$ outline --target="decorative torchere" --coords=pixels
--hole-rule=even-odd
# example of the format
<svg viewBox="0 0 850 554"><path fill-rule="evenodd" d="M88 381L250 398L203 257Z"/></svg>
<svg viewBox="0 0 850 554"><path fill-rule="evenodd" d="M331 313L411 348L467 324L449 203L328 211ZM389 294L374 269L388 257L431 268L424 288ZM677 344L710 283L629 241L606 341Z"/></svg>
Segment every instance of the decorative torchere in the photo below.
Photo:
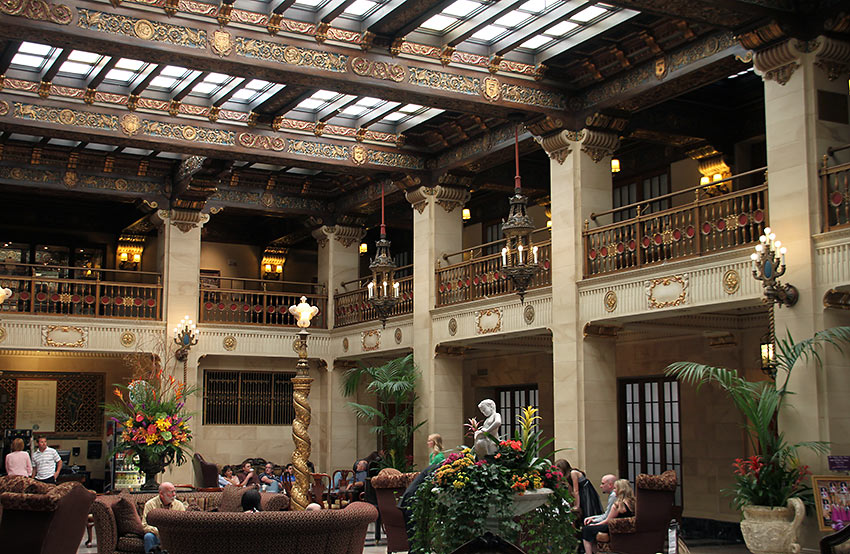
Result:
<svg viewBox="0 0 850 554"><path fill-rule="evenodd" d="M391 242L386 239L386 229L384 219L384 186L382 182L381 187L381 218L380 237L376 244L376 254L369 266L372 272L372 278L367 287L367 300L385 328L387 319L399 301L399 283L394 280L394 272L397 266L390 253Z"/></svg>
<svg viewBox="0 0 850 554"><path fill-rule="evenodd" d="M295 446L291 460L295 470L295 481L291 493L291 501L294 510L304 510L310 502L308 494L310 486L311 474L308 469L307 463L311 454L311 442L308 430L311 420L311 408L307 399L309 395L313 379L309 375L309 368L307 347L308 329L311 320L319 311L318 307L308 305L306 296L302 296L298 305L290 306L289 312L297 318L297 324L300 329L293 344L293 348L298 355L296 366L297 375L291 381L293 385L293 399L295 410L295 419L292 426L292 438Z"/></svg>
<svg viewBox="0 0 850 554"><path fill-rule="evenodd" d="M183 363L183 383L187 383L187 364L189 352L193 346L197 345L198 341L198 332L195 324L188 315L183 317L180 323L174 330L174 341L178 348L175 354L175 358L179 361Z"/></svg>
<svg viewBox="0 0 850 554"><path fill-rule="evenodd" d="M515 131L515 162L516 170L514 195L509 199L510 209L508 219L502 223L503 234L506 240L506 246L501 250L502 262L502 271L511 281L521 301L524 302L525 293L539 269L538 260L538 247L532 244L532 236L534 229L533 221L527 212L527 197L521 194L521 177L519 172L518 127Z"/></svg>

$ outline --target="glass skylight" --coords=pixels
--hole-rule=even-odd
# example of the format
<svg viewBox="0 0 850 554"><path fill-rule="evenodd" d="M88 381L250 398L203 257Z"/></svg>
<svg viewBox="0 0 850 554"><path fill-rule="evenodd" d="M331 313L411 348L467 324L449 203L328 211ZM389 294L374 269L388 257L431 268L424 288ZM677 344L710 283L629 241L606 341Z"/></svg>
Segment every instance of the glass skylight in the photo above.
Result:
<svg viewBox="0 0 850 554"><path fill-rule="evenodd" d="M236 78L227 75L215 73L210 73L199 83L194 86L190 94L198 96L203 96L210 97L215 92L221 89L226 84Z"/></svg>
<svg viewBox="0 0 850 554"><path fill-rule="evenodd" d="M375 8L378 4L376 2L369 0L356 0L342 12L344 14L357 17L363 16Z"/></svg>
<svg viewBox="0 0 850 554"><path fill-rule="evenodd" d="M587 22L603 14L608 11L603 8L596 6L591 6L579 12L571 17L572 20L582 22Z"/></svg>
<svg viewBox="0 0 850 554"><path fill-rule="evenodd" d="M503 27L514 28L522 24L532 17L532 15L518 10L514 10L503 16L495 21L494 24Z"/></svg>
<svg viewBox="0 0 850 554"><path fill-rule="evenodd" d="M297 0L294 5L299 6L305 6L311 8L318 8L325 4L329 0Z"/></svg>
<svg viewBox="0 0 850 554"><path fill-rule="evenodd" d="M537 35L521 44L520 47L529 49L534 50L548 43L553 40L553 38L545 35Z"/></svg>
<svg viewBox="0 0 850 554"><path fill-rule="evenodd" d="M35 43L26 42L22 42L17 52L13 58L11 64L21 69L33 71L38 71L42 70L53 53L55 49L49 46Z"/></svg>
<svg viewBox="0 0 850 554"><path fill-rule="evenodd" d="M151 81L150 88L157 89L163 89L167 91L171 91L181 82L192 73L195 73L191 70L177 66L165 66L160 74Z"/></svg>
<svg viewBox="0 0 850 554"><path fill-rule="evenodd" d="M436 14L421 24L421 28L439 32L443 31L452 25L458 22L458 19L452 17L448 17L440 14Z"/></svg>
<svg viewBox="0 0 850 554"><path fill-rule="evenodd" d="M484 6L481 3L468 0L458 0L450 5L440 13L450 16L454 16L463 19L467 18L474 14L478 10Z"/></svg>
<svg viewBox="0 0 850 554"><path fill-rule="evenodd" d="M476 39L487 42L492 40L506 32L507 30L506 28L494 25L488 25L473 34L471 38Z"/></svg>
<svg viewBox="0 0 850 554"><path fill-rule="evenodd" d="M578 25L569 21L563 21L554 26L547 30L544 34L555 37L560 37L575 29Z"/></svg>

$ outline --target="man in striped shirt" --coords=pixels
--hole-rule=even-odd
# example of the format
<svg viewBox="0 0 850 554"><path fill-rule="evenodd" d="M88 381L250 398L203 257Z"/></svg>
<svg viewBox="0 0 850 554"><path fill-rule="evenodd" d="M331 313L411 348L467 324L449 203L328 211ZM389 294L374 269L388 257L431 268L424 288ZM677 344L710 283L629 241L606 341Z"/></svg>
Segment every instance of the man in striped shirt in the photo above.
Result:
<svg viewBox="0 0 850 554"><path fill-rule="evenodd" d="M52 448L47 446L47 438L42 436L38 438L38 449L32 453L33 476L36 480L47 483L55 484L62 467L62 461L57 451Z"/></svg>

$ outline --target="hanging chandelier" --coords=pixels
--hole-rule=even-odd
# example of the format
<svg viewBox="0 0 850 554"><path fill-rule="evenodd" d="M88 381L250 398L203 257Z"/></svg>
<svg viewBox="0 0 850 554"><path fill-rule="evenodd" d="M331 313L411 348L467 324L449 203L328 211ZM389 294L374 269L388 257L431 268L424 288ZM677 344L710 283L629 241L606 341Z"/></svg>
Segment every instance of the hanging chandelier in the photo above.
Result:
<svg viewBox="0 0 850 554"><path fill-rule="evenodd" d="M533 221L527 212L527 197L522 195L519 168L518 139L518 126L515 132L515 163L516 169L514 194L509 201L510 207L508 219L502 223L503 234L506 240L506 245L502 250L502 271L511 281L517 294L523 303L525 294L533 278L539 270L538 259L538 247L532 244L532 236L534 229Z"/></svg>
<svg viewBox="0 0 850 554"><path fill-rule="evenodd" d="M367 301L374 309L384 328L388 317L399 302L399 283L394 280L394 273L397 266L392 257L390 251L391 242L386 239L386 230L384 216L384 184L381 183L381 218L380 236L376 244L376 254L369 266L372 272L372 278L367 287Z"/></svg>

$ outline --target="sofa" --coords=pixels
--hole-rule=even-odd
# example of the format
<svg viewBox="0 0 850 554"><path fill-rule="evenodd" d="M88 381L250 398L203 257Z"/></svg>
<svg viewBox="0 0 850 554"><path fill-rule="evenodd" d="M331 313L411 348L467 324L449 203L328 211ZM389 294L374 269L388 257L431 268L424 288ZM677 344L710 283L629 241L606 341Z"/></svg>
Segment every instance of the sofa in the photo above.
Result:
<svg viewBox="0 0 850 554"><path fill-rule="evenodd" d="M219 487L218 477L219 475L219 469L216 464L212 463L206 461L200 453L193 454L193 465L195 480L195 486L199 488L215 488Z"/></svg>
<svg viewBox="0 0 850 554"><path fill-rule="evenodd" d="M90 507L97 494L86 489L78 482L69 482L58 485L44 484L28 477L16 476L0 477L0 543L6 552L25 552L29 554L75 554L85 531Z"/></svg>
<svg viewBox="0 0 850 554"><path fill-rule="evenodd" d="M365 537L368 525L377 519L378 512L372 505L362 502L355 502L340 510L296 511L243 513L207 512L178 512L167 510L153 510L148 517L148 522L158 528L163 549L172 554L298 554L359 554L363 552Z"/></svg>
<svg viewBox="0 0 850 554"><path fill-rule="evenodd" d="M99 496L91 506L91 511L94 521L98 554L133 553L142 553L144 549L142 535L128 530L132 526L132 522L119 521L115 513L121 514L118 505L124 498L131 503L140 519L145 503L154 496L158 493L123 494ZM215 512L241 512L241 495L248 489L239 487L228 486L218 492L178 492L176 499L185 504L188 511ZM278 493L261 493L261 505L264 511L284 511L289 509L289 496Z"/></svg>
<svg viewBox="0 0 850 554"><path fill-rule="evenodd" d="M404 518L398 504L406 489L419 473L408 473L404 474L392 468L385 468L371 479L371 485L375 492L380 518L380 522L386 534L387 540L387 553L409 551L409 546Z"/></svg>

